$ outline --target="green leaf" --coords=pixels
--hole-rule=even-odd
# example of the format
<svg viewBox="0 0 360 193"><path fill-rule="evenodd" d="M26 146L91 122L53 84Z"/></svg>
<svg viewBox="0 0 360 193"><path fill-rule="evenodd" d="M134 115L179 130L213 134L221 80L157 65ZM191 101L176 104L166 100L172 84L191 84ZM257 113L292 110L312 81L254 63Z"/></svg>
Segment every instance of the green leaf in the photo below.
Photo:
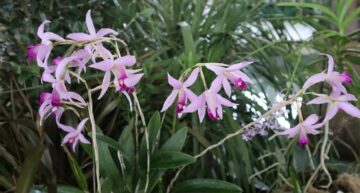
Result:
<svg viewBox="0 0 360 193"><path fill-rule="evenodd" d="M111 181L111 186L113 191L121 193L124 192L124 184L123 177L120 172L120 170L117 166L115 161L114 160L108 147L110 143L116 146L119 144L116 141L113 143L114 140L103 135L101 129L97 128L98 145L99 158L100 168L100 172L102 177L108 177ZM101 141L100 138L105 139L107 139L105 143L102 139Z"/></svg>
<svg viewBox="0 0 360 193"><path fill-rule="evenodd" d="M187 128L183 128L179 130L174 134L174 135L169 138L161 148L161 151L180 151L182 148L185 142L187 134Z"/></svg>
<svg viewBox="0 0 360 193"><path fill-rule="evenodd" d="M194 162L195 160L193 156L184 153L173 151L160 151L153 155L151 159L151 169L162 169L175 168L189 164Z"/></svg>
<svg viewBox="0 0 360 193"><path fill-rule="evenodd" d="M161 124L160 114L159 112L155 112L150 119L150 120L147 126L149 138L149 147L150 153L153 152L156 146L160 132ZM146 161L146 156L147 152L145 135L143 135L140 147L140 157L141 163L145 163ZM147 164L142 164L140 165L144 166Z"/></svg>
<svg viewBox="0 0 360 193"><path fill-rule="evenodd" d="M132 118L129 122L129 125L126 126L122 132L120 137L119 140L119 147L121 147L123 154L125 154L128 159L132 161L134 164L135 152L135 146L134 137L132 131L134 127L134 122Z"/></svg>
<svg viewBox="0 0 360 193"><path fill-rule="evenodd" d="M75 159L74 159L72 155L66 147L64 147L64 149L67 155L69 162L70 165L73 173L76 179L78 184L82 190L88 191L88 185L86 179L86 178L79 165Z"/></svg>
<svg viewBox="0 0 360 193"><path fill-rule="evenodd" d="M29 151L27 156L22 166L21 167L20 175L17 181L15 193L22 193L29 192L33 184L33 182L35 175L38 171L38 167L44 150L43 146L40 145Z"/></svg>
<svg viewBox="0 0 360 193"><path fill-rule="evenodd" d="M236 185L228 182L219 180L211 179L194 179L190 180L187 180L176 185L173 190L173 193L237 193L242 192L242 189Z"/></svg>
<svg viewBox="0 0 360 193"><path fill-rule="evenodd" d="M343 29L346 28L347 25L351 22L357 17L359 16L360 12L360 7L350 13L344 20L341 24L340 27L341 28Z"/></svg>
<svg viewBox="0 0 360 193"><path fill-rule="evenodd" d="M334 21L335 24L337 24L337 17L335 13L330 9L323 5L314 3L309 3L291 2L283 2L275 4L278 6L291 6L307 8L317 9L326 14L331 17L329 18Z"/></svg>
<svg viewBox="0 0 360 193"><path fill-rule="evenodd" d="M104 135L100 133L95 134L97 135L97 140L101 141L110 147L118 151L120 151L124 158L127 164L131 164L132 166L131 162L132 164L131 160L124 151L123 148L120 143L119 143L113 139ZM88 134L91 135L91 134L92 133Z"/></svg>
<svg viewBox="0 0 360 193"><path fill-rule="evenodd" d="M3 188L9 189L13 188L13 186L11 182L6 178L4 176L0 175L0 186L5 187Z"/></svg>

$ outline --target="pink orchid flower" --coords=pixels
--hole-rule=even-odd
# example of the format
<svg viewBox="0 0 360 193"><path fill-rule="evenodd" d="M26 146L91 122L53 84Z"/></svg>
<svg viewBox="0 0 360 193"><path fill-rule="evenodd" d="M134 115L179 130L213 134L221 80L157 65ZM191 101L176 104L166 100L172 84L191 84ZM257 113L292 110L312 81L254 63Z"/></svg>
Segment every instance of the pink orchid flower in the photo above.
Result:
<svg viewBox="0 0 360 193"><path fill-rule="evenodd" d="M63 144L64 144L68 143L72 145L72 149L75 153L75 149L79 141L85 144L90 144L90 142L86 139L82 133L82 131L84 128L86 121L87 123L88 118L84 119L79 123L79 124L76 129L70 126L62 124L61 124L58 119L57 122L58 127L65 131L67 133L63 140Z"/></svg>
<svg viewBox="0 0 360 193"><path fill-rule="evenodd" d="M217 120L218 118L222 119L223 115L222 105L229 107L232 107L238 105L235 103L233 103L225 98L218 94L221 88L222 80L220 79L215 79L212 83L209 89L205 91L199 96L194 99L191 102L183 111L184 113L188 113L198 111L198 114L200 122L202 122L205 116L205 115L206 109L208 114L208 115L211 120Z"/></svg>
<svg viewBox="0 0 360 193"><path fill-rule="evenodd" d="M51 52L52 48L52 41L65 41L63 38L56 34L51 32L44 32L45 23L46 24L51 22L47 20L40 25L37 31L37 34L38 36L41 40L41 44L38 44L36 50L36 58L38 66L43 68L47 67L47 61Z"/></svg>
<svg viewBox="0 0 360 193"><path fill-rule="evenodd" d="M40 122L40 126L46 117L52 113L59 113L59 109L60 111L62 109L61 105L61 101L59 93L54 89L53 90L51 93L45 92L41 92L39 98L39 102L40 106L39 108Z"/></svg>
<svg viewBox="0 0 360 193"><path fill-rule="evenodd" d="M169 73L168 76L168 82L173 88L172 92L170 94L165 101L162 108L161 112L163 112L169 108L174 101L176 97L178 95L178 99L176 103L176 111L180 116L188 102L188 99L192 100L191 101L197 97L190 89L187 88L192 85L193 85L197 78L199 72L199 68L195 68L185 82L182 82L173 78Z"/></svg>
<svg viewBox="0 0 360 193"><path fill-rule="evenodd" d="M226 94L230 97L231 93L231 87L229 81L230 80L235 87L236 88L241 90L245 90L247 87L247 83L253 83L253 82L247 75L239 70L254 62L243 62L241 63L235 64L230 66L226 68L221 66L224 66L224 64L214 63L206 63L205 65L208 69L212 71L217 75L217 79L220 79L221 81Z"/></svg>
<svg viewBox="0 0 360 193"><path fill-rule="evenodd" d="M101 88L101 92L98 98L99 99L105 94L109 86L110 86L111 72L113 73L115 77L113 81L116 90L125 94L128 92L130 93L134 91L135 85L139 82L143 75L143 73L137 73L142 69L134 70L125 69L125 67L131 66L135 64L136 60L134 56L129 55L127 56L120 57L115 60L111 60L109 59L90 65L90 67L100 70L105 72Z"/></svg>
<svg viewBox="0 0 360 193"><path fill-rule="evenodd" d="M315 135L319 134L319 131L315 130L323 126L323 123L321 123L315 124L318 122L319 118L316 114L313 114L308 117L305 120L294 127L293 128L287 129L281 132L277 133L279 135L286 135L290 138L294 138L295 136L299 135L298 144L301 145L305 145L309 144L310 141L307 135L307 134L311 134Z"/></svg>
<svg viewBox="0 0 360 193"><path fill-rule="evenodd" d="M345 94L347 93L346 88L341 84L344 83L350 83L351 81L351 75L350 77L348 73L339 74L341 73L334 71L334 61L332 56L327 54L325 54L328 58L328 69L326 74L322 72L314 75L307 79L308 80L304 83L303 88L306 89L315 84L324 81L331 85L332 88L334 92L341 92Z"/></svg>
<svg viewBox="0 0 360 193"><path fill-rule="evenodd" d="M358 118L360 118L360 110L349 102L350 101L357 101L356 97L355 96L351 94L347 94L341 95L337 93L330 96L325 96L327 95L320 96L314 99L307 103L308 105L313 104L323 104L328 103L328 106L326 114L324 119L323 122L327 122L335 116L339 110L341 110L345 112L351 116Z"/></svg>
<svg viewBox="0 0 360 193"><path fill-rule="evenodd" d="M97 39L105 36L111 34L115 35L119 34L115 31L109 28L103 28L96 32L91 15L91 10L88 10L87 14L86 15L86 24L89 34L83 33L72 33L68 35L67 34L67 38L77 41L88 41Z"/></svg>

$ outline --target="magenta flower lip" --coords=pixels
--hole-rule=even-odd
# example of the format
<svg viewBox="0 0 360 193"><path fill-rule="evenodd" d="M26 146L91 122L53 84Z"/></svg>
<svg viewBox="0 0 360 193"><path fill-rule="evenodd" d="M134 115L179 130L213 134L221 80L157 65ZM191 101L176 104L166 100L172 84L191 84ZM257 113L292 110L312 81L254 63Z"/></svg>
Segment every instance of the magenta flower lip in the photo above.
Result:
<svg viewBox="0 0 360 193"><path fill-rule="evenodd" d="M351 74L347 72L343 72L341 75L341 76L343 80L342 80L344 84L352 84L352 79Z"/></svg>
<svg viewBox="0 0 360 193"><path fill-rule="evenodd" d="M32 61L36 60L39 47L40 44L32 44L27 46L27 51L26 56L27 60Z"/></svg>

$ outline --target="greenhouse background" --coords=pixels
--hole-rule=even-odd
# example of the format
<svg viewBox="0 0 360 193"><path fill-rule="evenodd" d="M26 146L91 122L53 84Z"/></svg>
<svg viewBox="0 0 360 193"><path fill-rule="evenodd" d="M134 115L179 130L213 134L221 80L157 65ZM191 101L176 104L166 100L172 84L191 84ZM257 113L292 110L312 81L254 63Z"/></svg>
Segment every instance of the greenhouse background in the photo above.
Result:
<svg viewBox="0 0 360 193"><path fill-rule="evenodd" d="M360 193L360 188L360 101L360 27L360 0L143 0L74 1L68 0L20 1L0 0L0 192L65 193L96 192L111 193L291 193ZM307 121L316 116L316 120L310 126ZM108 75L112 81L105 87ZM90 20L97 31L92 32ZM44 103L52 107L44 110ZM86 50L86 57L79 59Z"/></svg>

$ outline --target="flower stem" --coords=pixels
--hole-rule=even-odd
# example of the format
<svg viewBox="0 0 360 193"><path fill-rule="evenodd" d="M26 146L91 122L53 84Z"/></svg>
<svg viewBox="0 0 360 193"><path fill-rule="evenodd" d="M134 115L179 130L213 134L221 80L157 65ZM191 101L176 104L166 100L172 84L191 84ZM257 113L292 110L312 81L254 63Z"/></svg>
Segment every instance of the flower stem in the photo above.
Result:
<svg viewBox="0 0 360 193"><path fill-rule="evenodd" d="M147 190L149 185L150 167L150 156L149 141L149 137L148 130L146 124L145 118L142 110L138 99L137 97L136 90L133 94L134 99L134 103L135 103L138 109L139 114L143 125L145 129L145 140L146 144L147 158L146 178L145 188L144 189L144 193L147 193Z"/></svg>
<svg viewBox="0 0 360 193"><path fill-rule="evenodd" d="M92 143L94 151L95 163L95 172L97 188L97 192L100 193L101 193L100 174L99 163L99 159L98 146L96 136L96 125L94 116L93 111L93 104L92 100L91 91L86 81L81 77L75 73L71 71L68 72L80 80L85 85L86 89L87 89L89 102L88 103L88 109L89 117L91 125L92 131Z"/></svg>
<svg viewBox="0 0 360 193"><path fill-rule="evenodd" d="M206 89L204 90L208 90L207 83L206 85L206 80L203 72L202 67L198 67L200 68L200 74L203 84L204 88Z"/></svg>

